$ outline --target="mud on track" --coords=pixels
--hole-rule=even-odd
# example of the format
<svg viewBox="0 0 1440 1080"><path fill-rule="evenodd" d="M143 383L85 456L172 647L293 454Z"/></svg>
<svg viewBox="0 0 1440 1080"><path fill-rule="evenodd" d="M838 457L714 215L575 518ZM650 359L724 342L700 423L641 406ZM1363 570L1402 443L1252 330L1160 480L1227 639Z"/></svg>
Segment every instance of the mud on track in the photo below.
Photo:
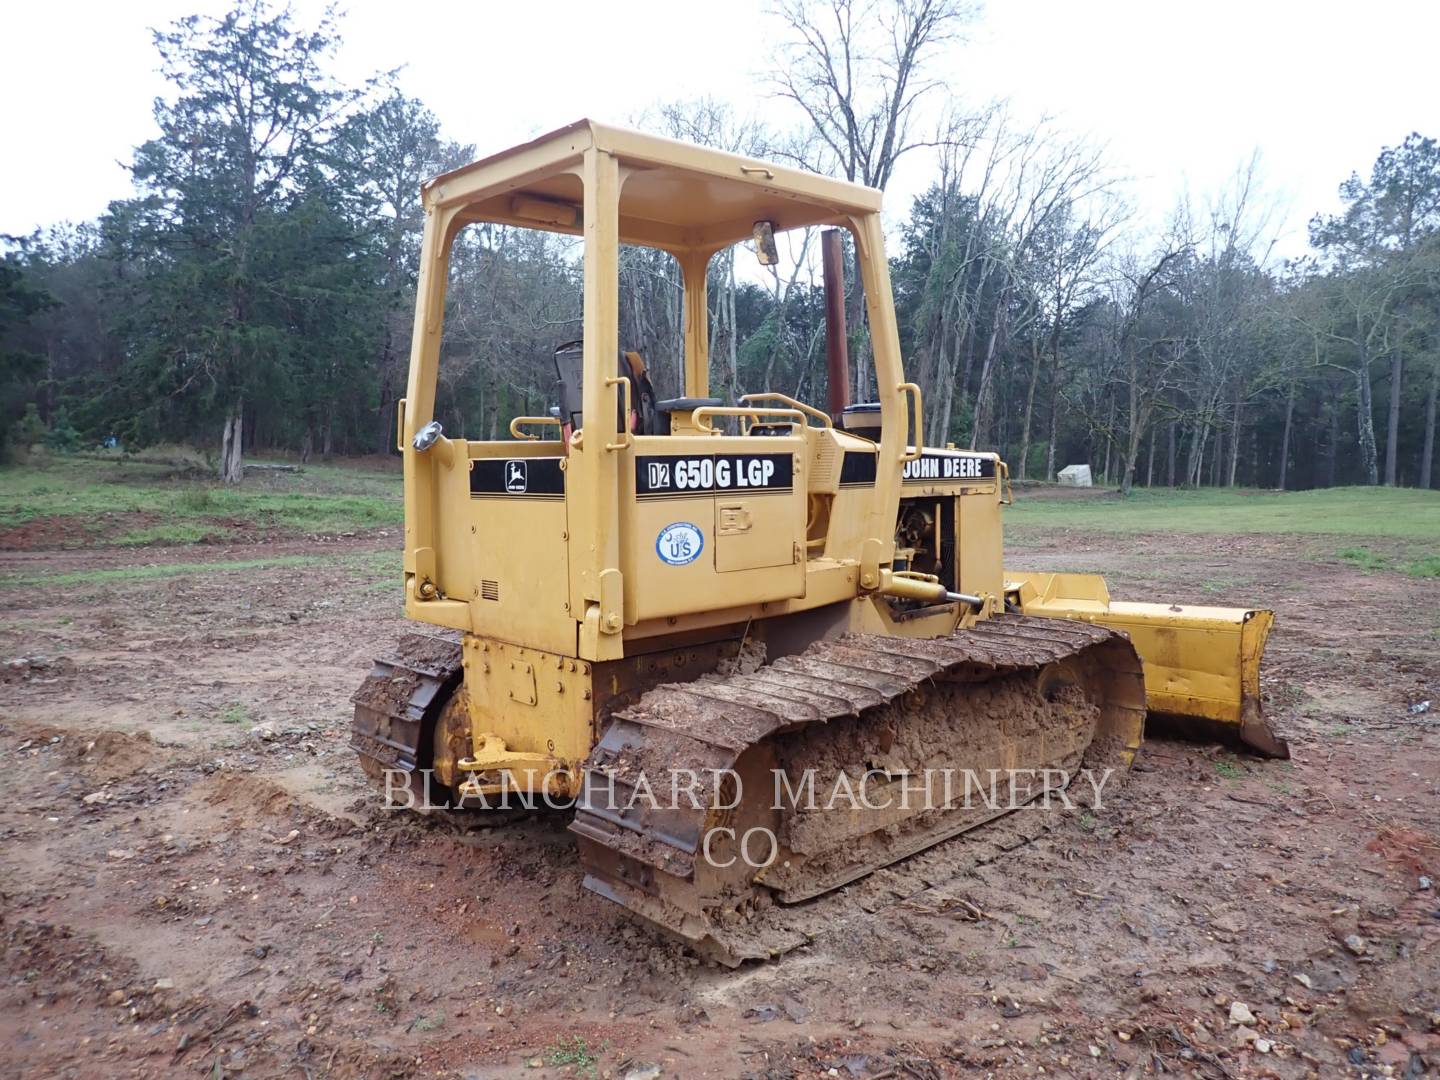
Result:
<svg viewBox="0 0 1440 1080"><path fill-rule="evenodd" d="M1266 705L1296 752L1292 763L1264 762L1217 748L1153 739L1103 810L1007 825L1015 849L978 861L941 847L856 885L840 919L818 921L816 940L774 964L731 972L705 966L582 889L564 814L546 814L488 828L384 813L345 748L350 696L376 652L403 630L397 584L375 578L393 536L285 548L317 559L280 567L44 586L32 575L149 563L273 558L273 545L0 555L0 570L33 582L0 592L0 749L9 795L0 811L0 1073L25 1077L620 1076L654 1063L668 1076L769 1077L1113 1076L1159 1069L1200 1076L1416 1075L1440 1063L1440 898L1418 880L1440 876L1440 584L1310 559L1303 542L1277 538L1082 535L1034 531L1009 544L1013 566L1105 571L1116 597L1272 605L1279 612L1264 679ZM1235 1001L1255 1020L1232 1025Z"/></svg>

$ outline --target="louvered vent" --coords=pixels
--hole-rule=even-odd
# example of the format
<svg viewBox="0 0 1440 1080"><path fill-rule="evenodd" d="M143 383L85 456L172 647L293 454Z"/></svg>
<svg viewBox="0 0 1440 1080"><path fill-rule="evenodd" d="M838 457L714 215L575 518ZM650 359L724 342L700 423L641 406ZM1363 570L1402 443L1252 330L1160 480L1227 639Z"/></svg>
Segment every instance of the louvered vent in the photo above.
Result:
<svg viewBox="0 0 1440 1080"><path fill-rule="evenodd" d="M817 441L816 452L811 461L811 469L810 486L812 491L825 492L833 492L838 484L843 455L832 439L823 439Z"/></svg>
<svg viewBox="0 0 1440 1080"><path fill-rule="evenodd" d="M482 579L481 586L481 597L486 600L494 601L498 602L500 598L500 589L498 581Z"/></svg>

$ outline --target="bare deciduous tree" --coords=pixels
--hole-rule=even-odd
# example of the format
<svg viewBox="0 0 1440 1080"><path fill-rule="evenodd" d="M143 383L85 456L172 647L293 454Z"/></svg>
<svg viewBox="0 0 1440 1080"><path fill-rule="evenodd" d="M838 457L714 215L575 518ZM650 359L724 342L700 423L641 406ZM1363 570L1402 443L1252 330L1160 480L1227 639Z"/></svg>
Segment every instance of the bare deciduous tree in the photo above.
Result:
<svg viewBox="0 0 1440 1080"><path fill-rule="evenodd" d="M773 77L778 95L797 104L818 137L817 149L824 149L807 164L822 171L838 171L845 179L885 190L901 157L920 147L937 145L935 139L917 135L919 103L943 90L943 84L926 69L939 48L956 40L977 9L962 0L779 0L772 11L787 25L788 39L780 51L780 62ZM868 351L862 339L853 351L856 394L865 395L869 384ZM862 327L863 305L858 281L849 295L849 324L853 334Z"/></svg>

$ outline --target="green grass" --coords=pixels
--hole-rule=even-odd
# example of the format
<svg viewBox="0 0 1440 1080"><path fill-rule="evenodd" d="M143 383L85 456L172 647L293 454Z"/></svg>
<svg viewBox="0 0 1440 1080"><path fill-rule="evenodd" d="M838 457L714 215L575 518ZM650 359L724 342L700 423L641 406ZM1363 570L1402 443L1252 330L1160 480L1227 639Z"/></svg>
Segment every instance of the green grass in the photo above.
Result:
<svg viewBox="0 0 1440 1080"><path fill-rule="evenodd" d="M1395 571L1416 577L1440 577L1440 556L1430 555L1413 558L1408 556L1394 557L1362 547L1342 549L1336 553L1341 558L1351 562L1368 571Z"/></svg>
<svg viewBox="0 0 1440 1080"><path fill-rule="evenodd" d="M31 463L0 468L0 528L21 526L42 519L65 518L68 536L82 543L131 546L155 543L192 543L240 532L345 533L400 525L403 517L400 475L335 465L308 465L299 473L249 474L242 484L231 487L215 484L184 462L136 461L121 458L52 456Z"/></svg>
<svg viewBox="0 0 1440 1080"><path fill-rule="evenodd" d="M1390 560L1386 556L1362 547L1344 548L1336 553L1339 557L1355 564L1364 570L1382 570L1390 568Z"/></svg>
<svg viewBox="0 0 1440 1080"><path fill-rule="evenodd" d="M1242 769L1234 763L1221 760L1217 760L1214 764L1216 772L1221 778L1229 780L1235 780L1241 778L1244 774Z"/></svg>
<svg viewBox="0 0 1440 1080"><path fill-rule="evenodd" d="M1128 498L1056 496L1041 491L1022 497L1007 512L1007 522L1016 526L1061 527L1125 533L1156 532L1331 535L1433 541L1440 536L1440 492L1393 488L1350 487L1285 493L1240 489L1185 491L1136 491ZM1440 557L1427 557L1429 564L1440 562Z"/></svg>
<svg viewBox="0 0 1440 1080"><path fill-rule="evenodd" d="M43 586L61 586L154 580L191 575L312 566L328 564L339 567L352 565L369 573L399 573L397 553L373 552L341 555L290 555L256 559L206 562L154 564L54 573L0 575L0 588Z"/></svg>
<svg viewBox="0 0 1440 1080"><path fill-rule="evenodd" d="M224 529L203 523L177 522L172 524L141 528L127 531L104 541L119 546L143 546L156 543L176 544L197 543L213 537L223 537Z"/></svg>
<svg viewBox="0 0 1440 1080"><path fill-rule="evenodd" d="M583 1038L577 1036L570 1038L562 1038L550 1046L546 1047L544 1057L551 1066L574 1066L587 1075L593 1075L599 1058L591 1049Z"/></svg>
<svg viewBox="0 0 1440 1080"><path fill-rule="evenodd" d="M242 703L235 703L223 709L220 715L222 722L229 724L245 724L250 722L253 718L247 706Z"/></svg>
<svg viewBox="0 0 1440 1080"><path fill-rule="evenodd" d="M1440 577L1440 555L1428 555L1415 560L1407 567L1406 572L1416 577Z"/></svg>

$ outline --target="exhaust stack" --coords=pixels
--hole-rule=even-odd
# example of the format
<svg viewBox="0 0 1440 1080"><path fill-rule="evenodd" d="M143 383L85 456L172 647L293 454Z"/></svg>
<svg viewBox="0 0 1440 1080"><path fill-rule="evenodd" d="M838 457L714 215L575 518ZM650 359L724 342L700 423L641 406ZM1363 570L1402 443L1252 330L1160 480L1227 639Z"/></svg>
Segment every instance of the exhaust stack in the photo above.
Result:
<svg viewBox="0 0 1440 1080"><path fill-rule="evenodd" d="M842 233L838 228L823 231L821 240L826 324L827 399L829 412L837 421L850 400L847 333L845 310L845 289L842 250Z"/></svg>

